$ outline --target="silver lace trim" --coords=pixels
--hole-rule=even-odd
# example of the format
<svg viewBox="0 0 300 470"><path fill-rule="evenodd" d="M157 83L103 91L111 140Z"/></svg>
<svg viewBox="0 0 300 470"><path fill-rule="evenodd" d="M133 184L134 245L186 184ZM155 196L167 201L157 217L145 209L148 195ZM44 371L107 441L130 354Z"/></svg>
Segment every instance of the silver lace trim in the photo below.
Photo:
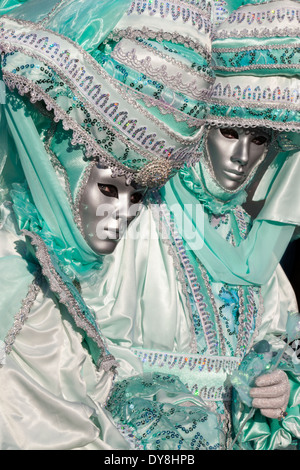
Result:
<svg viewBox="0 0 300 470"><path fill-rule="evenodd" d="M214 40L218 39L237 38L267 38L279 36L280 37L286 36L287 37L298 37L299 33L299 28L291 28L287 27L283 28L276 27L272 29L265 28L263 29L252 28L240 30L236 29L229 31L224 31L214 32L212 39Z"/></svg>
<svg viewBox="0 0 300 470"><path fill-rule="evenodd" d="M243 72L249 70L249 71L254 70L259 70L263 69L268 70L275 70L296 69L300 69L300 65L298 64L252 64L254 65L250 65L237 67L215 66L213 67L215 71L239 72Z"/></svg>
<svg viewBox="0 0 300 470"><path fill-rule="evenodd" d="M216 356L218 353L217 335L212 322L201 292L201 288L198 282L193 268L185 252L182 240L176 229L175 224L171 222L170 213L165 203L160 203L160 209L164 218L164 222L169 230L174 241L176 249L173 256L173 249L170 254L174 257L178 257L182 265L192 293L195 300L195 305L199 315L207 345L209 349L209 353ZM198 259L199 268L209 296L214 313L214 317L217 325L220 342L220 348L223 355L226 355L225 339L222 332L222 328L217 307L215 301L206 271ZM193 339L197 337L194 332L195 337Z"/></svg>
<svg viewBox="0 0 300 470"><path fill-rule="evenodd" d="M264 127L277 130L278 131L283 131L300 132L300 123L284 123L268 120L265 118L260 119L250 118L233 118L217 116L217 117L209 115L206 120L209 124L221 127L225 125L228 126L247 128L258 127L263 125Z"/></svg>
<svg viewBox="0 0 300 470"><path fill-rule="evenodd" d="M283 44L270 44L264 45L258 44L250 46L237 47L219 48L212 46L212 52L215 53L233 53L249 51L256 50L260 51L263 50L270 50L291 49L298 48L300 44L296 43L287 43Z"/></svg>
<svg viewBox="0 0 300 470"><path fill-rule="evenodd" d="M152 52L164 60L187 72L192 74L198 77L204 78L208 83L214 83L214 77L209 76L209 75L202 72L200 73L198 72L190 66L183 62L179 60L177 60L172 56L159 50L155 46L155 42L153 45L141 39L133 38L132 37L131 41L139 45L145 49ZM209 62L211 59L211 53L205 57Z"/></svg>
<svg viewBox="0 0 300 470"><path fill-rule="evenodd" d="M204 32L208 34L211 33L210 8L210 1L206 6L206 10L197 8L191 2L190 4L177 0L133 0L132 4L127 13L128 16L134 13L140 15L149 13L150 16L160 16L161 19L165 19L169 17L175 22L180 19L183 23L189 23L199 31Z"/></svg>
<svg viewBox="0 0 300 470"><path fill-rule="evenodd" d="M191 327L190 331L191 335L191 339L190 346L192 352L195 353L197 352L197 342L192 312L188 293L185 279L185 275L176 251L166 231L165 222L162 222L161 217L161 212L160 208L162 203L161 199L158 193L153 191L153 195L159 203L159 213L157 210L157 204L151 205L150 208L159 233L163 242L168 248L168 253L172 258L173 263L177 276L178 281L181 285L182 290L184 294L187 309L188 309Z"/></svg>
<svg viewBox="0 0 300 470"><path fill-rule="evenodd" d="M143 101L147 107L157 107L162 115L171 114L176 122L185 122L189 128L198 128L204 125L206 119L195 118L188 115L162 100L162 99L158 100L139 91L134 89L130 89L131 95L136 95L137 99L139 99ZM187 143L195 141L198 141L198 132L192 137L183 137ZM204 102L208 102L211 91L206 94L204 99L204 94L202 99ZM119 84L126 89L128 88L126 84ZM150 118L153 120L156 118Z"/></svg>
<svg viewBox="0 0 300 470"><path fill-rule="evenodd" d="M77 327L86 332L89 338L93 339L99 348L101 352L98 367L106 371L114 370L118 364L114 357L110 354L106 353L106 349L105 344L99 333L96 329L83 315L77 302L61 278L56 271L51 261L51 258L48 252L47 247L42 239L36 234L23 229L23 234L29 237L32 245L36 248L36 256L42 268L42 273L48 280L51 291L58 295L60 303L64 305L74 320Z"/></svg>
<svg viewBox="0 0 300 470"><path fill-rule="evenodd" d="M40 274L36 274L34 279L29 288L26 298L22 301L22 305L20 310L15 317L13 325L7 334L4 341L5 345L5 353L8 354L10 353L12 349L17 336L21 331L29 315L31 310L40 290L40 282L41 284Z"/></svg>
<svg viewBox="0 0 300 470"><path fill-rule="evenodd" d="M84 230L83 229L82 222L80 214L80 205L84 191L88 182L91 172L95 165L95 160L88 165L83 174L81 180L79 184L79 189L76 198L74 206L74 220L82 235L85 238Z"/></svg>
<svg viewBox="0 0 300 470"><path fill-rule="evenodd" d="M192 81L184 83L184 78L188 78L188 76L184 76L180 71L172 75L169 76L167 66L163 64L157 67L151 65L152 59L149 55L141 59L138 58L136 51L133 47L131 51L122 50L122 45L120 42L113 51L111 55L114 59L123 64L132 67L133 69L143 73L152 78L160 81L172 89L178 92L183 93L197 100L207 100L209 95L209 89L200 89L200 85L195 79Z"/></svg>

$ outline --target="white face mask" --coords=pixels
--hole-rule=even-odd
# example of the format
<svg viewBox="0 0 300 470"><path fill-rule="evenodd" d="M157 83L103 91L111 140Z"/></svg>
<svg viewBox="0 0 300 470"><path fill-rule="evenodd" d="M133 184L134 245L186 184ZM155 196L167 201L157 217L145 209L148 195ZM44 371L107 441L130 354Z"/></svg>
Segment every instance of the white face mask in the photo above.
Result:
<svg viewBox="0 0 300 470"><path fill-rule="evenodd" d="M145 193L145 188L139 189L131 185L126 184L125 177L123 176L112 177L112 173L110 169L102 169L96 163L91 172L80 201L80 213L81 223L85 239L91 248L98 254L111 254L130 223L134 219L141 207L140 203Z"/></svg>
<svg viewBox="0 0 300 470"><path fill-rule="evenodd" d="M258 128L257 129L231 128L213 128L208 131L206 145L206 149L215 178L220 186L227 191L235 191L246 182L257 167L264 159L267 153L270 138L267 132Z"/></svg>

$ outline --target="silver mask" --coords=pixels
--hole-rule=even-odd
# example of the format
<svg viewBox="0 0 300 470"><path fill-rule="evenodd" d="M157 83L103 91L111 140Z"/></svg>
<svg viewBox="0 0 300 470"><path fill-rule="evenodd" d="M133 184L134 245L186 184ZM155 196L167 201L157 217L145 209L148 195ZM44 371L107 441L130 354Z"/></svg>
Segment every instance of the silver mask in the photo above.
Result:
<svg viewBox="0 0 300 470"><path fill-rule="evenodd" d="M125 232L130 222L134 219L141 207L140 203L145 193L145 189L138 189L130 185L126 184L125 176L112 176L111 170L107 168L102 168L96 163L92 170L80 200L79 207L79 212L83 234L88 244L98 254L107 254L112 253L121 237Z"/></svg>
<svg viewBox="0 0 300 470"><path fill-rule="evenodd" d="M215 178L219 185L227 191L234 192L247 183L254 171L264 159L267 153L270 140L270 136L267 131L259 128L248 129L240 128L212 128L207 132L206 149L208 159Z"/></svg>

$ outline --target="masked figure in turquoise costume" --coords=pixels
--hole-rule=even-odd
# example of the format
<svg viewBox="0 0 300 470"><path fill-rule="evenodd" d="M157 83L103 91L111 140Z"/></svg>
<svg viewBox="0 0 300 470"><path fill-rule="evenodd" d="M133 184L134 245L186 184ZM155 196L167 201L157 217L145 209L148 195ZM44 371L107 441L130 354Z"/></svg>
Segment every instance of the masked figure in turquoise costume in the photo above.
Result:
<svg viewBox="0 0 300 470"><path fill-rule="evenodd" d="M140 218L133 221L128 231L129 236L120 242L115 252L115 263L109 267L104 285L105 298L97 301L93 290L82 284L88 303L95 305L102 331L108 341L110 351L118 358L120 366L118 380L108 405L113 417L124 433L132 433L138 445L148 449L178 449L224 448L265 450L284 449L297 444L300 434L299 409L299 381L297 369L283 364L269 375L265 372L275 366L266 361L264 372L256 384L251 386L250 404L242 404L235 394L233 402L231 377L255 354L263 355L262 349L252 350L255 345L266 345L279 350L284 346L280 339L287 329L289 314L297 314L298 308L293 291L279 263L299 224L299 3L274 1L257 5L247 5L236 11L214 32L213 52L214 66L217 76L213 91L207 129L200 144L200 161L179 171L159 192L152 192L150 206L142 210ZM207 407L218 414L221 426L213 431L207 427L200 441L195 437L197 427L180 425L175 417L172 429L166 422L165 411L157 400L157 388L143 379L143 374L164 373L185 383L194 396L202 399ZM121 266L135 258L130 275L122 277ZM165 391L164 396L172 405L178 397ZM248 420L252 403L255 413ZM184 426L184 440L181 431Z"/></svg>
<svg viewBox="0 0 300 470"><path fill-rule="evenodd" d="M0 122L7 142L1 150L2 194L1 328L5 354L2 367L1 410L2 449L215 449L230 448L233 436L239 429L246 410L237 409L232 430L230 415L231 391L229 379L255 341L278 334L284 329L287 312L297 310L285 276L275 267L299 220L283 220L269 229L267 216L252 223L240 206L246 197L238 183L224 203L228 188L219 188L205 164L205 146L210 137L202 134L208 94L214 80L209 64L209 1L179 1L93 2L81 1L44 2L28 0L15 9L16 2L2 1L1 40L3 78L9 90ZM99 203L117 192L123 195L126 211L147 189L162 185L186 162L195 169L185 169L159 192L152 191L152 202L132 221L122 239L96 240L89 204L97 187ZM293 377L289 406L281 405L289 414L282 422L267 418L259 411L243 430L242 445L258 448L285 447L297 438L299 410L297 380ZM275 199L271 193L285 188L285 178L294 174L284 164L298 166L294 158L280 161L282 166L269 167L261 188L267 196L265 211ZM256 164L274 142L272 131L244 133L242 138L260 141L264 149ZM199 219L187 211L175 210L186 202L186 209L199 208ZM182 213L190 225L187 233L180 224ZM267 117L262 114L260 125L265 128ZM98 253L114 251L103 260ZM262 245L254 243L263 231ZM209 191L203 191L204 177ZM201 220L194 231L194 221ZM107 227L117 232L118 226Z"/></svg>
<svg viewBox="0 0 300 470"><path fill-rule="evenodd" d="M146 190L162 185L197 154L207 110L207 98L215 81L210 67L211 45L210 3L203 0L185 2L113 0L41 0L1 0L0 8L1 86L5 82L6 92L1 105L1 280L1 373L0 407L1 449L130 449L135 443L134 436L124 438L105 406L123 358L115 358L102 334L97 312L107 301L106 273L114 264L114 255L125 226L132 221ZM219 426L218 417L205 408L200 400L189 391L181 381L161 373L151 379L153 394L161 405L169 432L173 421L195 427L194 440L201 442L203 425L213 429ZM123 278L133 276L134 258L122 261ZM115 328L126 337L122 324L115 324ZM127 299L135 300L136 292L127 292ZM106 204L111 210L108 218L103 209ZM90 219L97 210L97 223ZM196 406L180 407L188 401Z"/></svg>

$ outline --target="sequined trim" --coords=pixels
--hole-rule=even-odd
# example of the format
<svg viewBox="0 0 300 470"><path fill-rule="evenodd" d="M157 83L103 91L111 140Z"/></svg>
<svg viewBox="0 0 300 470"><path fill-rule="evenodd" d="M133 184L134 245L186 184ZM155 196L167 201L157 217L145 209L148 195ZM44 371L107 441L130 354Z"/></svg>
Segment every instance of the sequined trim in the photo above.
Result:
<svg viewBox="0 0 300 470"><path fill-rule="evenodd" d="M240 366L240 359L236 357L199 355L187 355L180 353L168 353L137 348L131 348L131 350L147 367L166 368L173 374L177 374L183 372L198 374L200 380L201 373L229 375ZM205 400L212 401L226 401L231 399L231 386L224 385L220 386L212 385L213 386L205 385L200 387L196 382L193 386L189 386L191 392L195 395Z"/></svg>
<svg viewBox="0 0 300 470"><path fill-rule="evenodd" d="M18 24L35 28L36 31L18 33L14 30L5 30L3 22L0 29L2 39L1 48L7 52L16 50L42 61L47 64L60 75L63 74L66 81L71 89L75 87L77 92L94 111L105 123L115 127L124 134L137 141L136 145L141 145L142 137L145 137L145 133L137 132L146 126L136 129L137 122L129 118L128 111L120 111L120 105L110 94L105 92L103 84L109 84L113 87L115 92L131 106L137 111L151 121L172 138L182 143L193 142L194 138L189 136L184 137L173 131L160 120L156 118L137 102L133 96L131 89L110 76L92 57L69 39L45 29L41 31L33 23L13 20ZM160 155L175 150L171 148L164 148L168 144L164 141L163 147L161 138L159 147L155 141L150 150ZM79 53L86 62L85 66L76 59L70 59L70 50L66 49L59 53L64 47L66 42ZM96 78L95 84L95 77L97 73L102 80ZM90 65L93 70L87 68L86 65ZM122 120L117 119L122 113ZM52 44L48 43L50 35ZM48 35L43 37L43 32ZM131 128L131 134L127 133Z"/></svg>
<svg viewBox="0 0 300 470"><path fill-rule="evenodd" d="M127 14L129 16L134 13L140 15L147 13L151 16L160 16L161 19L171 18L174 22L180 20L184 23L188 23L200 32L211 33L211 23L209 18L210 10L210 2L206 4L206 10L198 8L191 4L176 0L134 0Z"/></svg>
<svg viewBox="0 0 300 470"><path fill-rule="evenodd" d="M249 232L249 224L245 216L245 212L243 208L240 206L236 206L233 211L235 215L238 226L240 236L244 241L247 237ZM248 221L250 217L248 214Z"/></svg>
<svg viewBox="0 0 300 470"><path fill-rule="evenodd" d="M20 310L15 317L13 325L7 334L4 341L5 345L5 353L8 354L10 353L12 349L17 336L21 331L29 315L31 310L40 290L40 284L41 280L40 278L40 274L36 274L34 279L29 288L28 293L26 297L22 302L22 306Z"/></svg>
<svg viewBox="0 0 300 470"><path fill-rule="evenodd" d="M249 11L235 11L229 16L227 20L229 24L237 23L240 24L246 21L248 25L253 25L253 23L257 23L259 25L263 25L263 23L267 23L271 24L275 21L276 23L280 23L286 20L290 23L296 21L300 22L300 11L299 7L289 8L291 7L273 8L269 1L269 6L267 2L266 5L268 9L260 11L250 11L251 5L249 5ZM241 10L245 10L245 6L244 8Z"/></svg>
<svg viewBox="0 0 300 470"><path fill-rule="evenodd" d="M21 96L30 93L31 97L30 99L32 103L43 100L48 110L53 110L55 116L53 121L57 122L62 121L64 130L72 130L73 134L71 144L75 146L79 144L85 146L85 154L87 158L98 158L103 164L107 164L110 168L118 169L123 172L132 177L136 171L131 169L124 170L125 166L120 163L101 148L87 132L65 112L58 106L54 99L53 99L38 86L23 77L17 77L14 73L4 72L3 77L6 84L10 90L16 88ZM144 153L137 149L142 156ZM149 159L149 155L147 152L147 156Z"/></svg>
<svg viewBox="0 0 300 470"><path fill-rule="evenodd" d="M191 338L190 347L192 352L197 353L197 342L196 335L194 327L193 316L189 299L189 295L187 291L186 281L184 272L181 264L173 244L172 244L166 231L165 223L161 219L162 215L160 209L161 199L159 195L156 191L153 191L153 198L160 203L158 204L151 204L150 207L159 232L163 241L168 247L168 252L172 257L175 270L177 274L177 278L181 285L186 301L186 306L188 310L191 323Z"/></svg>
<svg viewBox="0 0 300 470"><path fill-rule="evenodd" d="M239 326L238 341L235 355L238 356L243 357L251 348L258 331L261 321L262 315L264 310L263 301L260 288L248 287L248 295L245 296L244 289L241 285L238 290L239 300ZM257 308L254 296L257 295L259 299L259 304Z"/></svg>
<svg viewBox="0 0 300 470"><path fill-rule="evenodd" d="M300 88L294 88L290 89L287 85L282 90L278 85L272 90L269 85L264 88L258 85L254 88L250 83L242 87L238 85L233 87L228 83L217 82L213 87L211 103L219 104L230 106L243 103L244 102L252 107L260 107L264 106L273 107L277 109L278 107L286 109L298 110L300 105L296 106L298 100L300 104Z"/></svg>
<svg viewBox="0 0 300 470"><path fill-rule="evenodd" d="M74 220L82 235L85 237L80 214L80 205L83 195L85 189L89 179L91 172L95 165L95 161L92 161L85 170L81 179L79 186L78 194L77 194L74 206Z"/></svg>
<svg viewBox="0 0 300 470"><path fill-rule="evenodd" d="M216 71L220 71L233 72L237 73L242 72L254 70L278 70L283 71L286 69L300 69L300 65L298 64L251 64L253 65L249 65L238 67L215 66L214 69Z"/></svg>
<svg viewBox="0 0 300 470"><path fill-rule="evenodd" d="M167 366L170 370L174 368L179 368L180 370L187 369L190 371L196 370L200 372L209 372L216 373L223 372L230 375L239 365L241 360L237 357L206 355L202 355L178 353L169 353L138 348L131 348L131 350L141 361L146 363L150 366L163 367Z"/></svg>
<svg viewBox="0 0 300 470"><path fill-rule="evenodd" d="M264 28L265 29L252 28L240 30L236 29L229 31L220 31L213 34L213 40L219 39L236 38L267 38L279 36L279 37L283 36L290 37L297 37L299 33L299 28L288 28L290 27L281 28L277 27L272 29Z"/></svg>
<svg viewBox="0 0 300 470"><path fill-rule="evenodd" d="M172 239L176 248L176 253L180 260L182 265L190 288L194 299L196 308L200 319L207 346L211 355L218 355L218 341L214 323L211 319L210 313L209 313L199 284L193 267L190 262L185 250L182 239L179 234L174 223L171 219L171 215L166 205L167 204L160 203L160 208L164 221L168 228ZM214 297L205 271L198 259L200 271L208 293L219 333L220 345L221 351L225 356L225 345L219 317L219 313L216 307Z"/></svg>
<svg viewBox="0 0 300 470"><path fill-rule="evenodd" d="M97 330L84 315L78 303L63 280L54 267L46 245L42 239L36 234L23 229L23 234L29 238L32 244L36 249L36 256L42 268L42 273L48 280L50 288L54 293L58 295L59 301L65 306L79 328L86 332L89 338L93 339L99 348L101 353L97 366L101 369L108 371L112 370L113 372L118 364L115 359L107 350L104 341Z"/></svg>

